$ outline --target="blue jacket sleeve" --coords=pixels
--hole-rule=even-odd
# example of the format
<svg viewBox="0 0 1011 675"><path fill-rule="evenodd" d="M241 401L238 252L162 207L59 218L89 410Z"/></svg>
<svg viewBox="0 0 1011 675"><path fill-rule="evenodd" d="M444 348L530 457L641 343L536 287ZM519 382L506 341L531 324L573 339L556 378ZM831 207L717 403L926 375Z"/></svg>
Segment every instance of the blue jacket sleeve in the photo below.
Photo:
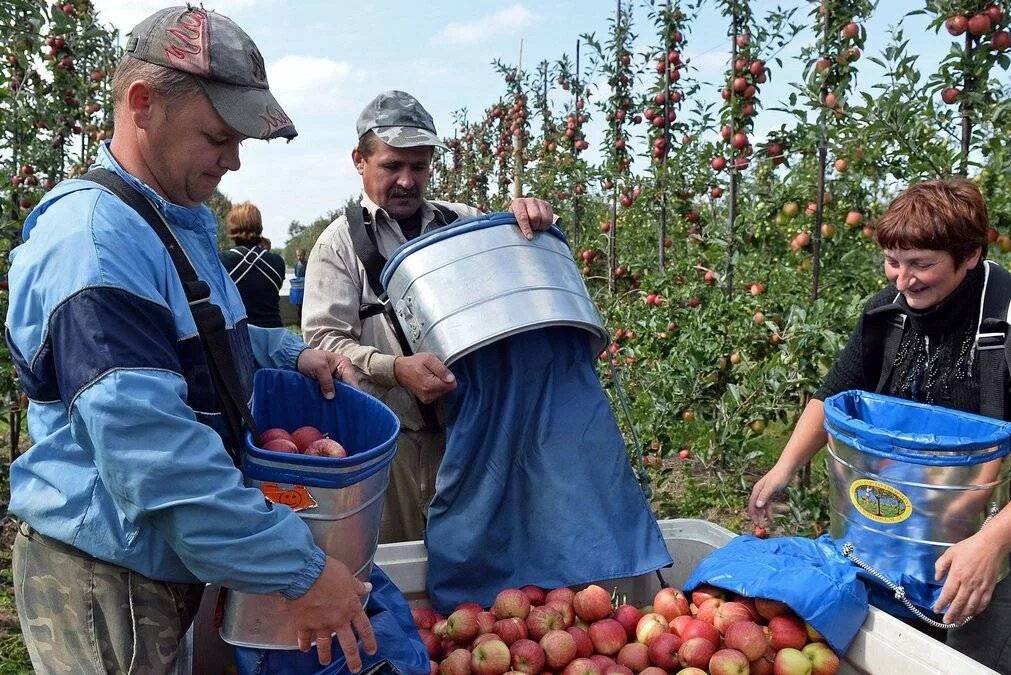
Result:
<svg viewBox="0 0 1011 675"><path fill-rule="evenodd" d="M295 369L298 357L307 347L304 342L286 328L266 328L248 325L248 331L253 352L258 368L274 368Z"/></svg>

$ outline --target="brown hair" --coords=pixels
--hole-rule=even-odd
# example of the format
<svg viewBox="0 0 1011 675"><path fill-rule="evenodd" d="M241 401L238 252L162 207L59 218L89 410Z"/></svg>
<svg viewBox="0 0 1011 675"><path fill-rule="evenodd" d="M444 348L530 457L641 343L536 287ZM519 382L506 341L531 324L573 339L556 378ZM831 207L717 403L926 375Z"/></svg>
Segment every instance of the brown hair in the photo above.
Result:
<svg viewBox="0 0 1011 675"><path fill-rule="evenodd" d="M182 98L204 93L196 77L188 73L149 63L128 55L120 60L112 79L112 92L115 109L119 109L125 102L127 92L131 84L138 80L144 80L157 92L173 103Z"/></svg>
<svg viewBox="0 0 1011 675"><path fill-rule="evenodd" d="M987 251L989 222L986 204L976 184L960 176L943 179L927 181L910 186L891 202L885 214L877 221L875 238L882 249L926 249L947 251L958 266L978 250L983 258Z"/></svg>
<svg viewBox="0 0 1011 675"><path fill-rule="evenodd" d="M250 202L244 202L234 206L227 215L228 233L236 245L242 245L254 247L260 244L262 232L262 218L259 209Z"/></svg>

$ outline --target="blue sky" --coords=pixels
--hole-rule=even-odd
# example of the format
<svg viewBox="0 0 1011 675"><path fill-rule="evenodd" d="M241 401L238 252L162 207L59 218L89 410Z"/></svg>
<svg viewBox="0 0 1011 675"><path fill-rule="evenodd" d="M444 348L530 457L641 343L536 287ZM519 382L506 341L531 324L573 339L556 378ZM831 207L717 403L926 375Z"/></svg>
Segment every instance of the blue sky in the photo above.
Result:
<svg viewBox="0 0 1011 675"><path fill-rule="evenodd" d="M545 59L553 62L566 52L572 58L579 34L593 32L603 39L615 2L592 0L462 2L458 0L432 0L421 2L360 0L356 1L207 0L203 5L233 18L254 38L265 58L272 91L294 121L300 134L292 143L247 141L242 149L242 170L226 175L220 188L233 201L252 200L264 213L265 234L278 246L283 244L292 218L305 223L342 204L347 196L360 190L360 179L350 161L350 151L356 142L355 121L362 107L381 90L402 89L416 95L433 115L440 134L451 135L453 110L466 106L474 119L503 92L503 82L490 64L496 58L515 65L522 41L525 68ZM715 102L726 59L725 24L710 1L691 24L684 56L692 59L700 80L714 84L704 87L702 95ZM953 38L927 30L925 15L905 19L904 30L924 76L935 68ZM880 0L878 8L866 23L868 34L865 55L878 55L886 42L888 28L897 25L907 12L924 7L921 0ZM802 35L782 53L784 69L772 72L772 81L764 86L760 97L765 108L774 107L789 94L789 83L800 79L802 65L795 57L813 38L810 33ZM162 2L94 0L102 21L125 33L148 14L166 5ZM811 3L803 0L752 1L753 12L759 16L777 6L798 7L797 22L804 22ZM653 43L652 27L642 2L637 2L633 31L638 33L637 48ZM879 79L882 71L865 59L860 62L859 86L864 90ZM787 121L777 113L759 113L756 135ZM589 158L593 159L596 139L591 126Z"/></svg>

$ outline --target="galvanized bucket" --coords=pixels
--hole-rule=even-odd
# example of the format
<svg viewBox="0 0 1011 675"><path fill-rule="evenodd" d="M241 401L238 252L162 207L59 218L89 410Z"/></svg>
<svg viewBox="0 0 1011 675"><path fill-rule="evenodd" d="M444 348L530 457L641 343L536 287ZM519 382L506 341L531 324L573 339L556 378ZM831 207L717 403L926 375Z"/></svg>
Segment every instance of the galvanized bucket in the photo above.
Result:
<svg viewBox="0 0 1011 675"><path fill-rule="evenodd" d="M267 499L294 509L308 527L316 544L329 556L341 561L363 582L369 579L376 550L390 466L396 452L399 423L394 413L379 401L360 391L338 384L334 401L318 400L307 410L286 385L301 387L306 383L284 380L303 377L297 373L273 370L282 381L264 396L254 395L254 417L265 428L276 426L291 429L310 423L342 443L350 454L345 458L331 458L269 452L257 448L248 436L242 466L246 484L260 489ZM270 649L298 649L297 638L289 601L279 594L257 594L228 590L220 633L223 640L237 646ZM279 413L275 410L273 419L263 411L267 401L280 401L289 404ZM318 393L318 383L308 383ZM291 420L284 425L277 417Z"/></svg>
<svg viewBox="0 0 1011 675"><path fill-rule="evenodd" d="M850 557L894 591L900 586L912 612L919 614L910 604L929 609L931 596L942 585L934 580L934 563L948 547L976 533L992 515L1008 503L1011 474L1007 460L1011 426L1003 421L861 391L846 391L825 400L826 428L829 434L827 464L830 482L831 536ZM1009 572L1006 558L1000 573L1001 579Z"/></svg>
<svg viewBox="0 0 1011 675"><path fill-rule="evenodd" d="M516 333L551 326L575 326L591 333L594 353L601 351L607 343L607 330L588 293L563 234L556 228L537 233L530 242L521 234L511 213L501 213L457 223L431 232L400 247L384 267L381 280L413 352L432 352L447 364L490 343Z"/></svg>

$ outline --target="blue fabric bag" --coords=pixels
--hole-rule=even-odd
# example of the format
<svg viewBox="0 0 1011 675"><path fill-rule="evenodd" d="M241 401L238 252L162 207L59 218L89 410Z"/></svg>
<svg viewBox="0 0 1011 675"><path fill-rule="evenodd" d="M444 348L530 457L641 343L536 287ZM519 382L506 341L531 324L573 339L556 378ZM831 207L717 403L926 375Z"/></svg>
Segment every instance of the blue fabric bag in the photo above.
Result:
<svg viewBox="0 0 1011 675"><path fill-rule="evenodd" d="M627 450L593 365L588 333L576 328L556 327L518 333L471 353L451 364L458 388L447 398L447 447L436 481L436 493L429 510L426 540L429 558L427 585L428 599L436 610L445 613L466 600L489 606L501 589L531 584L549 588L644 574L672 564L664 539L630 467Z"/></svg>
<svg viewBox="0 0 1011 675"><path fill-rule="evenodd" d="M428 654L415 626L407 600L389 578L378 566L374 566L370 578L373 588L366 607L379 649L375 655L367 655L359 644L359 651L363 661L362 673L390 673L400 675L427 675L430 671ZM308 653L297 650L269 650L239 647L235 648L237 672L241 675L341 675L350 673L336 639L332 641L333 661L327 666L320 665L315 646Z"/></svg>
<svg viewBox="0 0 1011 675"><path fill-rule="evenodd" d="M705 583L745 596L777 600L785 603L820 633L837 654L845 653L866 617L868 610L867 588L858 577L859 569L839 553L829 536L824 535L815 540L799 537L777 537L763 540L743 534L710 554L700 562L684 586L686 593Z"/></svg>

